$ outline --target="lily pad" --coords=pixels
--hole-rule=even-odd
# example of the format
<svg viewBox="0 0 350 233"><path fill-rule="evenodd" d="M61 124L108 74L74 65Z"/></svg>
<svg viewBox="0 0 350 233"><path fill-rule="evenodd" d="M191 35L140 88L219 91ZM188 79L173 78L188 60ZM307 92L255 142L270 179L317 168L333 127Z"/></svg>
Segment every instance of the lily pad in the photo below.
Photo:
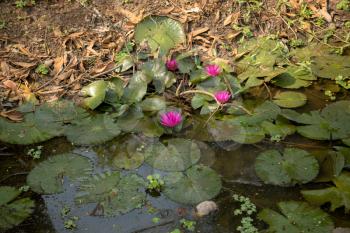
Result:
<svg viewBox="0 0 350 233"><path fill-rule="evenodd" d="M339 176L339 175L342 171L345 165L345 160L344 155L340 152L335 151L331 150L320 150L322 151L313 152L312 155L318 160L320 167L320 171L318 176L315 182L328 182L332 180L335 177Z"/></svg>
<svg viewBox="0 0 350 233"><path fill-rule="evenodd" d="M117 119L117 123L121 130L122 130L125 132L139 132L139 130L137 127L139 123L144 116L144 115L140 106L141 105L132 105L134 106L130 106L127 111L126 111Z"/></svg>
<svg viewBox="0 0 350 233"><path fill-rule="evenodd" d="M72 181L77 181L83 178L91 175L92 171L92 166L90 161L88 158L75 154L70 153L68 154L63 154L57 155L50 157L46 160L40 163L31 171L27 177L27 182L31 189L36 192L42 194L50 194L59 193L63 192L63 178L68 177Z"/></svg>
<svg viewBox="0 0 350 233"><path fill-rule="evenodd" d="M304 190L301 192L304 198L309 202L316 205L322 205L328 202L332 203L330 207L331 211L333 211L343 206L345 207L345 212L350 212L350 172L343 172L337 177L333 178L333 182L335 186L323 189L313 190Z"/></svg>
<svg viewBox="0 0 350 233"><path fill-rule="evenodd" d="M144 161L144 155L142 152L143 148L143 144L139 137L135 135L129 135L122 138L119 138L110 142L106 145L99 146L96 150L97 154L102 158L111 158L113 165L118 168L123 169L135 169L142 165Z"/></svg>
<svg viewBox="0 0 350 233"><path fill-rule="evenodd" d="M186 38L182 25L178 22L172 19L167 17L157 16L149 16L142 21L136 26L135 31L135 39L137 43L140 43L146 41L154 53L158 48L162 54L166 54L170 49L175 47L180 44L185 42Z"/></svg>
<svg viewBox="0 0 350 233"><path fill-rule="evenodd" d="M271 136L271 140L280 141L278 140L283 140L286 136L294 134L296 132L296 128L294 125L290 124L288 120L277 118L277 119L274 123L269 121L265 121L261 123L261 126L267 134Z"/></svg>
<svg viewBox="0 0 350 233"><path fill-rule="evenodd" d="M70 125L65 128L65 134L68 140L73 143L77 145L86 145L97 144L105 142L112 139L120 134L121 132L120 128L117 123L115 123L113 118L108 115L104 114L97 114L97 115L87 118L78 122L74 122L74 124Z"/></svg>
<svg viewBox="0 0 350 233"><path fill-rule="evenodd" d="M183 172L185 173L177 172L171 173L164 178L165 183L164 192L167 197L176 202L187 204L196 204L213 198L220 192L221 188L221 180L218 174L213 170L208 167L200 165L196 165Z"/></svg>
<svg viewBox="0 0 350 233"><path fill-rule="evenodd" d="M106 82L102 80L97 80L99 81L95 81L88 85L82 88L81 93L85 96L90 96L86 98L85 98L83 102L83 104L87 107L91 109L95 109L96 108L104 101L106 93L107 88L107 84Z"/></svg>
<svg viewBox="0 0 350 233"><path fill-rule="evenodd" d="M307 183L314 179L317 175L319 170L319 165L316 159L311 155L307 152L303 150L295 148L286 148L284 151L283 156L279 151L275 150L269 150L265 151L258 156L255 163L255 170L257 174L265 183L270 184L284 186L288 186L296 184L302 184Z"/></svg>
<svg viewBox="0 0 350 233"><path fill-rule="evenodd" d="M292 110L283 110L282 115L290 120L305 125L297 127L297 132L303 136L311 139L320 140L332 140L345 139L350 136L350 126L348 123L350 120L350 101L344 101L346 100L333 103L327 106L321 111L313 111L306 113L300 114Z"/></svg>
<svg viewBox="0 0 350 233"><path fill-rule="evenodd" d="M129 174L125 176L121 176L119 172L108 172L96 175L85 181L79 188L79 191L75 199L76 204L94 203L98 203L93 214L103 216L112 216L124 214L142 206L146 199L146 193L144 192L145 182L143 178L135 174Z"/></svg>
<svg viewBox="0 0 350 233"><path fill-rule="evenodd" d="M63 127L61 123L57 122L41 121L41 118L36 117L35 113L27 113L24 117L24 121L19 123L13 123L1 117L0 118L0 141L13 144L26 145L42 142L50 139L54 137L59 136L63 133Z"/></svg>
<svg viewBox="0 0 350 233"><path fill-rule="evenodd" d="M167 171L183 171L199 161L200 157L200 150L197 144L191 140L185 139L176 138L174 139L170 139L166 141L166 145L160 142L153 143L146 146L145 153L146 162L156 169Z"/></svg>
<svg viewBox="0 0 350 233"><path fill-rule="evenodd" d="M153 112L157 112L165 109L166 107L166 103L164 98L162 97L150 97L148 98L147 98L140 104L143 111Z"/></svg>
<svg viewBox="0 0 350 233"><path fill-rule="evenodd" d="M295 108L300 107L306 104L307 99L306 95L302 93L289 91L284 91L286 92L280 92L275 95L274 98L273 102L279 106L281 107L288 108Z"/></svg>
<svg viewBox="0 0 350 233"><path fill-rule="evenodd" d="M122 98L123 102L130 104L140 102L147 92L147 78L144 74L143 72L138 72L134 75L133 75L130 81L128 86L124 90L124 92Z"/></svg>
<svg viewBox="0 0 350 233"><path fill-rule="evenodd" d="M289 66L284 73L283 73L279 75L271 81L274 85L284 88L291 89L297 89L303 87L307 87L311 85L313 80L317 80L318 79L314 76L312 74L309 70L304 68L304 67L293 66Z"/></svg>
<svg viewBox="0 0 350 233"><path fill-rule="evenodd" d="M335 79L338 76L342 76L345 78L349 77L350 71L350 56L343 56L329 55L327 56L319 56L313 57L312 62L311 68L313 73L317 76L323 78L331 79Z"/></svg>
<svg viewBox="0 0 350 233"><path fill-rule="evenodd" d="M5 186L1 186L0 189L0 229L5 231L17 225L18 225L31 215L34 209L35 204L32 200L28 198L24 198L16 200L14 199L19 196L21 192L17 189L13 187Z"/></svg>
<svg viewBox="0 0 350 233"><path fill-rule="evenodd" d="M329 215L318 208L313 207L308 204L304 202L289 201L287 202L279 202L278 206L282 214L270 209L263 209L258 215L259 218L267 223L270 227L265 232L272 233L299 233L303 232L314 233L329 233L333 231L334 225Z"/></svg>

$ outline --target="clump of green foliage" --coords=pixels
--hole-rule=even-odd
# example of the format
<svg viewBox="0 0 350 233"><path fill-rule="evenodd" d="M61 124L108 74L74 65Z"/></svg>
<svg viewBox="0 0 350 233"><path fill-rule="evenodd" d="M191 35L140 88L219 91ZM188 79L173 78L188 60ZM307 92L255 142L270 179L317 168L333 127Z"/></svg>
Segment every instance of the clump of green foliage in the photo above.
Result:
<svg viewBox="0 0 350 233"><path fill-rule="evenodd" d="M29 150L28 149L27 155L31 156L34 159L40 159L42 152L42 150L43 146L37 146L37 148L33 148Z"/></svg>
<svg viewBox="0 0 350 233"><path fill-rule="evenodd" d="M237 216L241 215L243 216L241 220L241 225L237 227L237 231L238 231L242 233L258 233L258 229L253 225L253 219L251 216L256 213L256 206L251 202L249 198L241 195L234 194L233 197L234 200L240 203L240 208L235 210L234 211L234 215Z"/></svg>
<svg viewBox="0 0 350 233"><path fill-rule="evenodd" d="M350 0L341 0L336 6L337 9L339 10L350 11Z"/></svg>
<svg viewBox="0 0 350 233"><path fill-rule="evenodd" d="M40 64L40 66L39 64L35 70L35 72L39 74L46 75L50 72L49 71L48 67L44 64Z"/></svg>
<svg viewBox="0 0 350 233"><path fill-rule="evenodd" d="M163 180L159 174L152 174L154 175L149 175L147 176L148 184L147 188L149 191L160 192L162 189L164 185L164 181Z"/></svg>
<svg viewBox="0 0 350 233"><path fill-rule="evenodd" d="M36 4L35 0L17 0L15 3L17 8L20 8L21 9L28 6L32 6Z"/></svg>
<svg viewBox="0 0 350 233"><path fill-rule="evenodd" d="M196 222L194 221L187 220L185 219L181 219L180 222L183 228L184 228L189 231L194 231L195 229Z"/></svg>
<svg viewBox="0 0 350 233"><path fill-rule="evenodd" d="M5 28L6 24L6 21L4 20L0 20L0 30Z"/></svg>

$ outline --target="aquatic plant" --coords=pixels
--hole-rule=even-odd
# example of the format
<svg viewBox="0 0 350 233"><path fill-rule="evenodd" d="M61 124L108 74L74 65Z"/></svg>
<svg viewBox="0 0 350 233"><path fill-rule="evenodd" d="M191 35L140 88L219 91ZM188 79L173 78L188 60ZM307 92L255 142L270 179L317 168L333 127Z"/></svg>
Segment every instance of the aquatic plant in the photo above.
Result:
<svg viewBox="0 0 350 233"><path fill-rule="evenodd" d="M215 77L219 75L221 71L219 66L214 64L209 64L211 65L207 65L205 68L205 70L207 74L208 75L212 77Z"/></svg>
<svg viewBox="0 0 350 233"><path fill-rule="evenodd" d="M30 198L26 198L16 199L21 193L21 191L13 187L5 186L1 186L0 189L0 230L6 231L14 226L18 225L31 215L34 209L35 203Z"/></svg>
<svg viewBox="0 0 350 233"><path fill-rule="evenodd" d="M256 213L256 208L255 204L252 203L249 198L241 195L235 194L234 193L233 198L234 200L240 203L240 208L234 210L234 216L238 216L242 215L241 221L241 225L236 228L238 232L245 233L258 233L258 232L257 228L253 225L253 220L250 216Z"/></svg>
<svg viewBox="0 0 350 233"><path fill-rule="evenodd" d="M219 103L224 104L229 101L230 97L231 99L231 94L227 91L219 91L214 94L214 95L216 99Z"/></svg>
<svg viewBox="0 0 350 233"><path fill-rule="evenodd" d="M154 174L152 175L148 175L147 178L148 182L147 189L150 191L160 192L162 189L164 185L164 181L159 174Z"/></svg>
<svg viewBox="0 0 350 233"><path fill-rule="evenodd" d="M171 128L173 128L180 124L182 122L182 118L181 113L174 111L168 111L170 112L166 112L160 115L160 122L163 126Z"/></svg>

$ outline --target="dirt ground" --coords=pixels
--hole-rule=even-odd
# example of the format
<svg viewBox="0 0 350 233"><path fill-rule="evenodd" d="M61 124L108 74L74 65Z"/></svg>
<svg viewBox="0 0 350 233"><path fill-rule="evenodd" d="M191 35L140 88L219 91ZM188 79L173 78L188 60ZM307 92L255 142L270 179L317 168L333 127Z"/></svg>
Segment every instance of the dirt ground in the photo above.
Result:
<svg viewBox="0 0 350 233"><path fill-rule="evenodd" d="M187 50L194 47L198 49L203 60L209 59L214 56L222 57L233 61L236 54L237 41L242 35L242 31L232 26L239 25L249 26L253 36L274 34L286 42L292 38L309 39L311 34L321 39L330 27L336 34L331 38L338 43L349 29L344 27L344 23L350 19L350 12L336 10L336 4L340 1L332 1L326 6L316 1L310 1L303 3L313 12L313 16L297 24L289 25L286 19L295 20L300 20L302 7L301 1L287 1L290 7L283 5L279 6L277 1L268 0L264 1L251 0L246 4L241 4L233 0L200 0L196 1L182 0L92 0L84 6L81 2L62 0L37 0L35 4L18 9L14 0L1 0L0 5L0 60L0 112L4 112L16 106L24 100L35 99L39 101L48 101L63 97L71 98L76 96L82 86L97 79L107 78L113 74L114 57L127 41L131 41L133 37L133 30L136 24L148 15L164 15L179 20L184 26L187 36L187 44L175 50ZM38 74L35 70L39 64L44 64L50 68L47 75ZM263 3L257 11L246 10L248 5L258 1ZM326 22L321 28L310 22L315 22L319 17Z"/></svg>

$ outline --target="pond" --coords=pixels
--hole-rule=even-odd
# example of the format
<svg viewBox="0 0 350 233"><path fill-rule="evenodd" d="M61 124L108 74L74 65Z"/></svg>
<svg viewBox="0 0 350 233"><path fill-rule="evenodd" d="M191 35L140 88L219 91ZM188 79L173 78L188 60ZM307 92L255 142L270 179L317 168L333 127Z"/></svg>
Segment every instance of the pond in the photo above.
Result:
<svg viewBox="0 0 350 233"><path fill-rule="evenodd" d="M141 22L135 30L135 42L140 43L146 39L151 42L148 53L134 53L134 43L127 44L116 57L116 76L93 81L81 89L79 104L69 100L57 100L39 105L29 100L15 110L22 116L19 123L0 117L0 163L0 228L9 233L59 233L63 232L154 233L208 232L212 233L241 232L247 233L264 232L293 232L328 233L339 227L350 228L350 144L349 55L336 55L328 48L313 44L303 48L292 49L273 37L258 38L239 44L238 55L233 62L216 57L209 61L201 61L195 50L173 55L173 60L165 57L169 50L186 40L180 24L166 17L150 17Z"/></svg>

